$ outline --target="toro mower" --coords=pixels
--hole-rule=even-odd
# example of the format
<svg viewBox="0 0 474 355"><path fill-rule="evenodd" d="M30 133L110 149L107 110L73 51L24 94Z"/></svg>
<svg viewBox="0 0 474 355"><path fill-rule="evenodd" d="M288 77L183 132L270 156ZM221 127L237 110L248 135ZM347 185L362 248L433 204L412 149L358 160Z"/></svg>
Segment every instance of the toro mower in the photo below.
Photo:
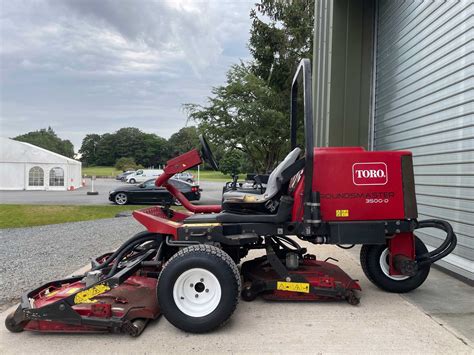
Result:
<svg viewBox="0 0 474 355"><path fill-rule="evenodd" d="M201 135L201 151L195 149L168 161L163 174L156 179L156 185L165 187L184 207L186 211L157 206L135 211L132 216L148 230L134 236L115 251L98 257L92 262L91 270L83 275L50 282L22 296L20 305L6 320L7 329L14 332L25 330L48 332L123 332L135 336L140 334L148 322L163 314L173 325L187 332L208 332L219 326L232 316L240 297L248 302L259 296L269 300L313 301L343 300L352 305L358 305L360 285L336 265L333 259L321 260L309 253L296 240L319 244L352 245L361 244L360 260L364 273L370 281L385 291L401 293L416 289L426 280L432 263L446 256L456 247L456 237L449 223L439 220L418 221L412 158L410 151L367 151L359 147L323 148L314 143L310 62L306 58L299 65L292 84L290 126L291 151L269 176L265 188L251 189L224 188L221 205L193 205L168 181L174 175L195 167L205 161L216 170L217 165L206 139ZM443 244L429 252L423 242L414 234L415 230L428 227L440 229L447 234ZM305 150L297 146L298 90L303 99ZM238 264L253 249L262 249L264 256Z"/></svg>

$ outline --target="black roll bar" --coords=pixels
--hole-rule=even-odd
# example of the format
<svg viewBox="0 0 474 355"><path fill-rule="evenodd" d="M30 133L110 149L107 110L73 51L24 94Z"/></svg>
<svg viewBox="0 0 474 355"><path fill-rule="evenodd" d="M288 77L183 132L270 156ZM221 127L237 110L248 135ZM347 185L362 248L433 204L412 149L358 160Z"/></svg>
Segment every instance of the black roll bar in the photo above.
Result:
<svg viewBox="0 0 474 355"><path fill-rule="evenodd" d="M304 196L305 203L319 202L314 200L312 188L314 145L313 105L312 84L311 63L309 59L302 59L299 64L292 82L291 93L290 133L291 149L293 149L297 146L298 110L298 91L302 83L303 91L304 117L305 143L305 166L304 173L305 177ZM311 219L313 218L305 215L305 219Z"/></svg>

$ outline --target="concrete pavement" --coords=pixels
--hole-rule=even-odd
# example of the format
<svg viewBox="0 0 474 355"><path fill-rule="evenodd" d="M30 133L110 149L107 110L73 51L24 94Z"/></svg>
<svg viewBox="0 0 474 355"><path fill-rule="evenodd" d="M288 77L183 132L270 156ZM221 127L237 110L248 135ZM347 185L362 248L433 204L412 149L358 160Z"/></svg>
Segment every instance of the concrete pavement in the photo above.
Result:
<svg viewBox="0 0 474 355"><path fill-rule="evenodd" d="M455 353L474 354L472 340L455 329L442 324L417 305L411 303L409 298L380 291L365 278L355 255L334 246L324 246L304 245L321 259L331 256L341 261L340 266L352 277L360 280L363 291L360 306L351 306L345 302L309 303L269 302L258 299L249 303L242 301L230 321L223 327L211 333L198 335L185 333L173 327L163 317L149 326L139 338L131 338L125 335L80 335L20 333L12 334L1 326L0 333L0 354L35 353L118 353L185 353L196 352L219 353L225 352L240 353L422 353ZM457 302L448 298L449 294L430 276L425 284L410 295L422 297L423 289L431 290L432 302L444 303ZM2 323L8 312L3 312L0 317Z"/></svg>

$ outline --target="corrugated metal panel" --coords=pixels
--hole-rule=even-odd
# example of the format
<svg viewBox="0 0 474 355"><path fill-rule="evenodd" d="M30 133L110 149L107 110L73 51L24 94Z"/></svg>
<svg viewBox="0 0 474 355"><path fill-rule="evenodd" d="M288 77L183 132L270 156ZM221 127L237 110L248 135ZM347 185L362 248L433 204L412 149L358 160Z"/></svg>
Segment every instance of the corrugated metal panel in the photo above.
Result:
<svg viewBox="0 0 474 355"><path fill-rule="evenodd" d="M374 149L379 150L407 149L413 151L416 188L420 219L437 218L445 219L451 222L458 237L458 245L453 254L442 261L443 266L474 280L474 53L474 4L473 0L457 1L399 1L381 0L378 4L374 133ZM435 230L424 230L416 233L432 248L438 246L443 235Z"/></svg>

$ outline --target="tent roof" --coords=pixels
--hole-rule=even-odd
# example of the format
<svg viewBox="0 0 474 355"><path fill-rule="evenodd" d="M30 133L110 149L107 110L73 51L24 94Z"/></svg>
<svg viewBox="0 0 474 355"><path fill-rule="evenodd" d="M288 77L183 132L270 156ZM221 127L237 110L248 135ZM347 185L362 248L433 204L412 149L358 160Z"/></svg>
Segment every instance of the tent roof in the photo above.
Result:
<svg viewBox="0 0 474 355"><path fill-rule="evenodd" d="M35 163L60 164L81 164L81 162L47 150L28 143L18 141L3 137L0 137L0 162Z"/></svg>

